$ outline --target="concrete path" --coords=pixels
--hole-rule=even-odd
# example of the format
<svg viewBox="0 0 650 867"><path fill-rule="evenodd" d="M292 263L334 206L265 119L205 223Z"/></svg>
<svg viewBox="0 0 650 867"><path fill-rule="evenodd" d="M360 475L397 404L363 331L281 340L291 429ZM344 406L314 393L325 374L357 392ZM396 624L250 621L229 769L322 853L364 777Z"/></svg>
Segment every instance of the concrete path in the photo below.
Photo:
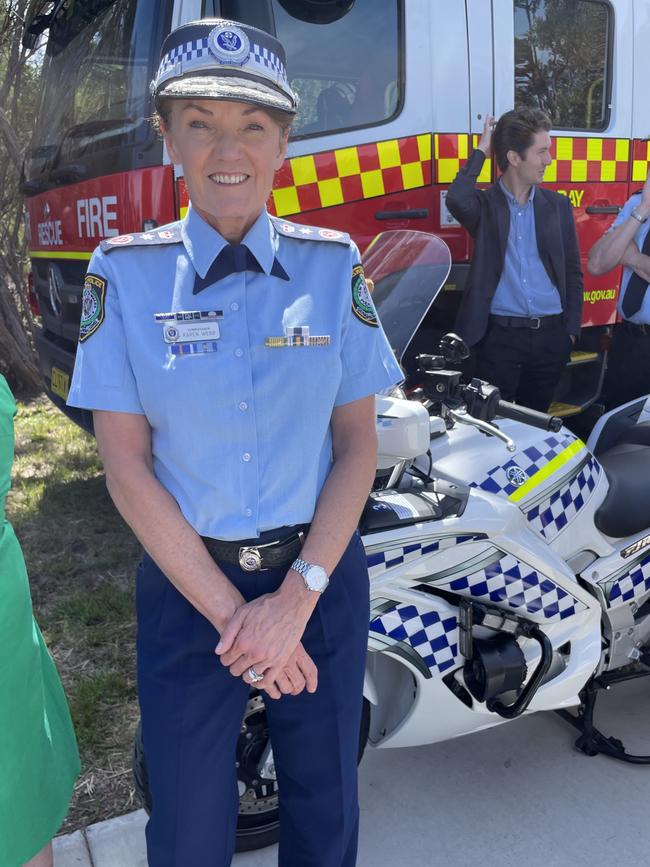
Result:
<svg viewBox="0 0 650 867"><path fill-rule="evenodd" d="M650 861L648 806L650 799L650 766L632 766L603 757L589 758L573 750L574 731L552 713L528 717L479 734L428 747L397 750L368 750L360 769L360 791L362 814L358 867L474 867L606 867L645 867ZM140 811L56 840L55 867L146 867L143 833L145 815ZM622 738L629 752L650 753L650 678L616 687L599 699L597 722L604 732ZM274 847L236 856L233 867L273 867L278 862Z"/></svg>

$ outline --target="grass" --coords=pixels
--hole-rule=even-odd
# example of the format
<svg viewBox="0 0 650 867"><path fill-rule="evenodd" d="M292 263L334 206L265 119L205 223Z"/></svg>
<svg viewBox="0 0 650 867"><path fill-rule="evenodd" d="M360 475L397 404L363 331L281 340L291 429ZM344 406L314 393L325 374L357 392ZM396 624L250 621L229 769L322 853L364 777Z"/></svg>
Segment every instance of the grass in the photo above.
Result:
<svg viewBox="0 0 650 867"><path fill-rule="evenodd" d="M135 630L134 575L140 547L114 508L107 493L94 439L74 425L44 397L19 406L15 424L16 453L12 489L7 501L7 514L19 537L29 572L35 615L56 662L69 700L83 767L63 831L69 831L133 809L137 806L130 770L132 737L138 717L135 677Z"/></svg>

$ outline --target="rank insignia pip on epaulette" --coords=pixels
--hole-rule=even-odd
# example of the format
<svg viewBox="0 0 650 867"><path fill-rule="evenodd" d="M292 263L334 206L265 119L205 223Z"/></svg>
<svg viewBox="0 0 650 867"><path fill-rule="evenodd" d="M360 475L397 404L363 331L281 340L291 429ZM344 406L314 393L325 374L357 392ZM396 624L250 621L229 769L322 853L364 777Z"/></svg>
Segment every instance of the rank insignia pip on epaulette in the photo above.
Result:
<svg viewBox="0 0 650 867"><path fill-rule="evenodd" d="M272 222L276 230L280 234L286 237L302 240L325 241L340 243L349 246L350 242L350 237L347 233L332 229L315 227L291 222L275 217L271 217Z"/></svg>
<svg viewBox="0 0 650 867"><path fill-rule="evenodd" d="M107 253L117 248L131 246L155 246L181 242L182 238L179 224L169 227L152 230L146 232L121 235L103 240L100 244L101 250Z"/></svg>
<svg viewBox="0 0 650 867"><path fill-rule="evenodd" d="M369 326L374 327L378 327L378 320L374 305L369 291L367 286L362 263L353 267L352 274L352 310L354 314L360 321Z"/></svg>

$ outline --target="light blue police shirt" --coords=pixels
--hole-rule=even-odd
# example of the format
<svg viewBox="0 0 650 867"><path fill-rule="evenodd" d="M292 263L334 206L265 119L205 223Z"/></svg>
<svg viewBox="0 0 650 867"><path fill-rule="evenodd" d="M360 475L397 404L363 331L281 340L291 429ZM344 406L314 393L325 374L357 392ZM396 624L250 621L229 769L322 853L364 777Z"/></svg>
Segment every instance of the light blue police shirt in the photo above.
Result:
<svg viewBox="0 0 650 867"><path fill-rule="evenodd" d="M622 304L629 280L633 272L629 267L625 267L623 273L620 292L617 302L617 309L620 316L635 324L650 324L650 292L646 291L641 307L636 313L629 317L625 316L622 311ZM632 210L640 204L641 193L635 193L625 204L617 216L609 230L612 231L630 217ZM642 250L646 236L650 230L650 219L639 226L634 236L634 240L639 250Z"/></svg>
<svg viewBox="0 0 650 867"><path fill-rule="evenodd" d="M509 204L510 222L503 271L491 302L490 313L497 315L530 318L540 317L562 313L562 304L558 290L549 277L539 255L537 244L534 209L535 186L532 187L528 201L523 206L506 187L500 178L500 188Z"/></svg>
<svg viewBox="0 0 650 867"><path fill-rule="evenodd" d="M152 430L154 474L176 500L184 516L199 534L226 540L249 539L268 529L309 522L332 464L331 415L334 407L386 390L404 378L366 294L353 305L353 271L360 261L359 250L346 234L278 220L263 211L243 240L262 270L235 272L193 295L196 275L203 277L227 242L190 207L184 220L143 234L110 239L94 252L87 275L81 335L68 402L71 406L146 415ZM192 313L214 338L193 343L165 343L165 336L188 327L168 316L180 311ZM267 338L280 338L275 343L304 342L307 334L321 339L309 345L266 345ZM217 351L192 351L210 343Z"/></svg>

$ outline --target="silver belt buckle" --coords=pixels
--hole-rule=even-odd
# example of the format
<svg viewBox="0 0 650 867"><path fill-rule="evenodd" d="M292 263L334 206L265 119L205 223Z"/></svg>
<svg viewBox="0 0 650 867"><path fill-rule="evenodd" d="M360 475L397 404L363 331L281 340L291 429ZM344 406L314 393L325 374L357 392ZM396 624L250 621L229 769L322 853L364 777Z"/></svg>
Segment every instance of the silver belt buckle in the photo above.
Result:
<svg viewBox="0 0 650 867"><path fill-rule="evenodd" d="M541 318L539 317L532 317L531 322L537 324L531 324L531 329L535 330L539 330L541 326Z"/></svg>
<svg viewBox="0 0 650 867"><path fill-rule="evenodd" d="M241 547L239 550L239 565L244 571L249 572L259 571L261 568L261 555L259 549L256 547Z"/></svg>

